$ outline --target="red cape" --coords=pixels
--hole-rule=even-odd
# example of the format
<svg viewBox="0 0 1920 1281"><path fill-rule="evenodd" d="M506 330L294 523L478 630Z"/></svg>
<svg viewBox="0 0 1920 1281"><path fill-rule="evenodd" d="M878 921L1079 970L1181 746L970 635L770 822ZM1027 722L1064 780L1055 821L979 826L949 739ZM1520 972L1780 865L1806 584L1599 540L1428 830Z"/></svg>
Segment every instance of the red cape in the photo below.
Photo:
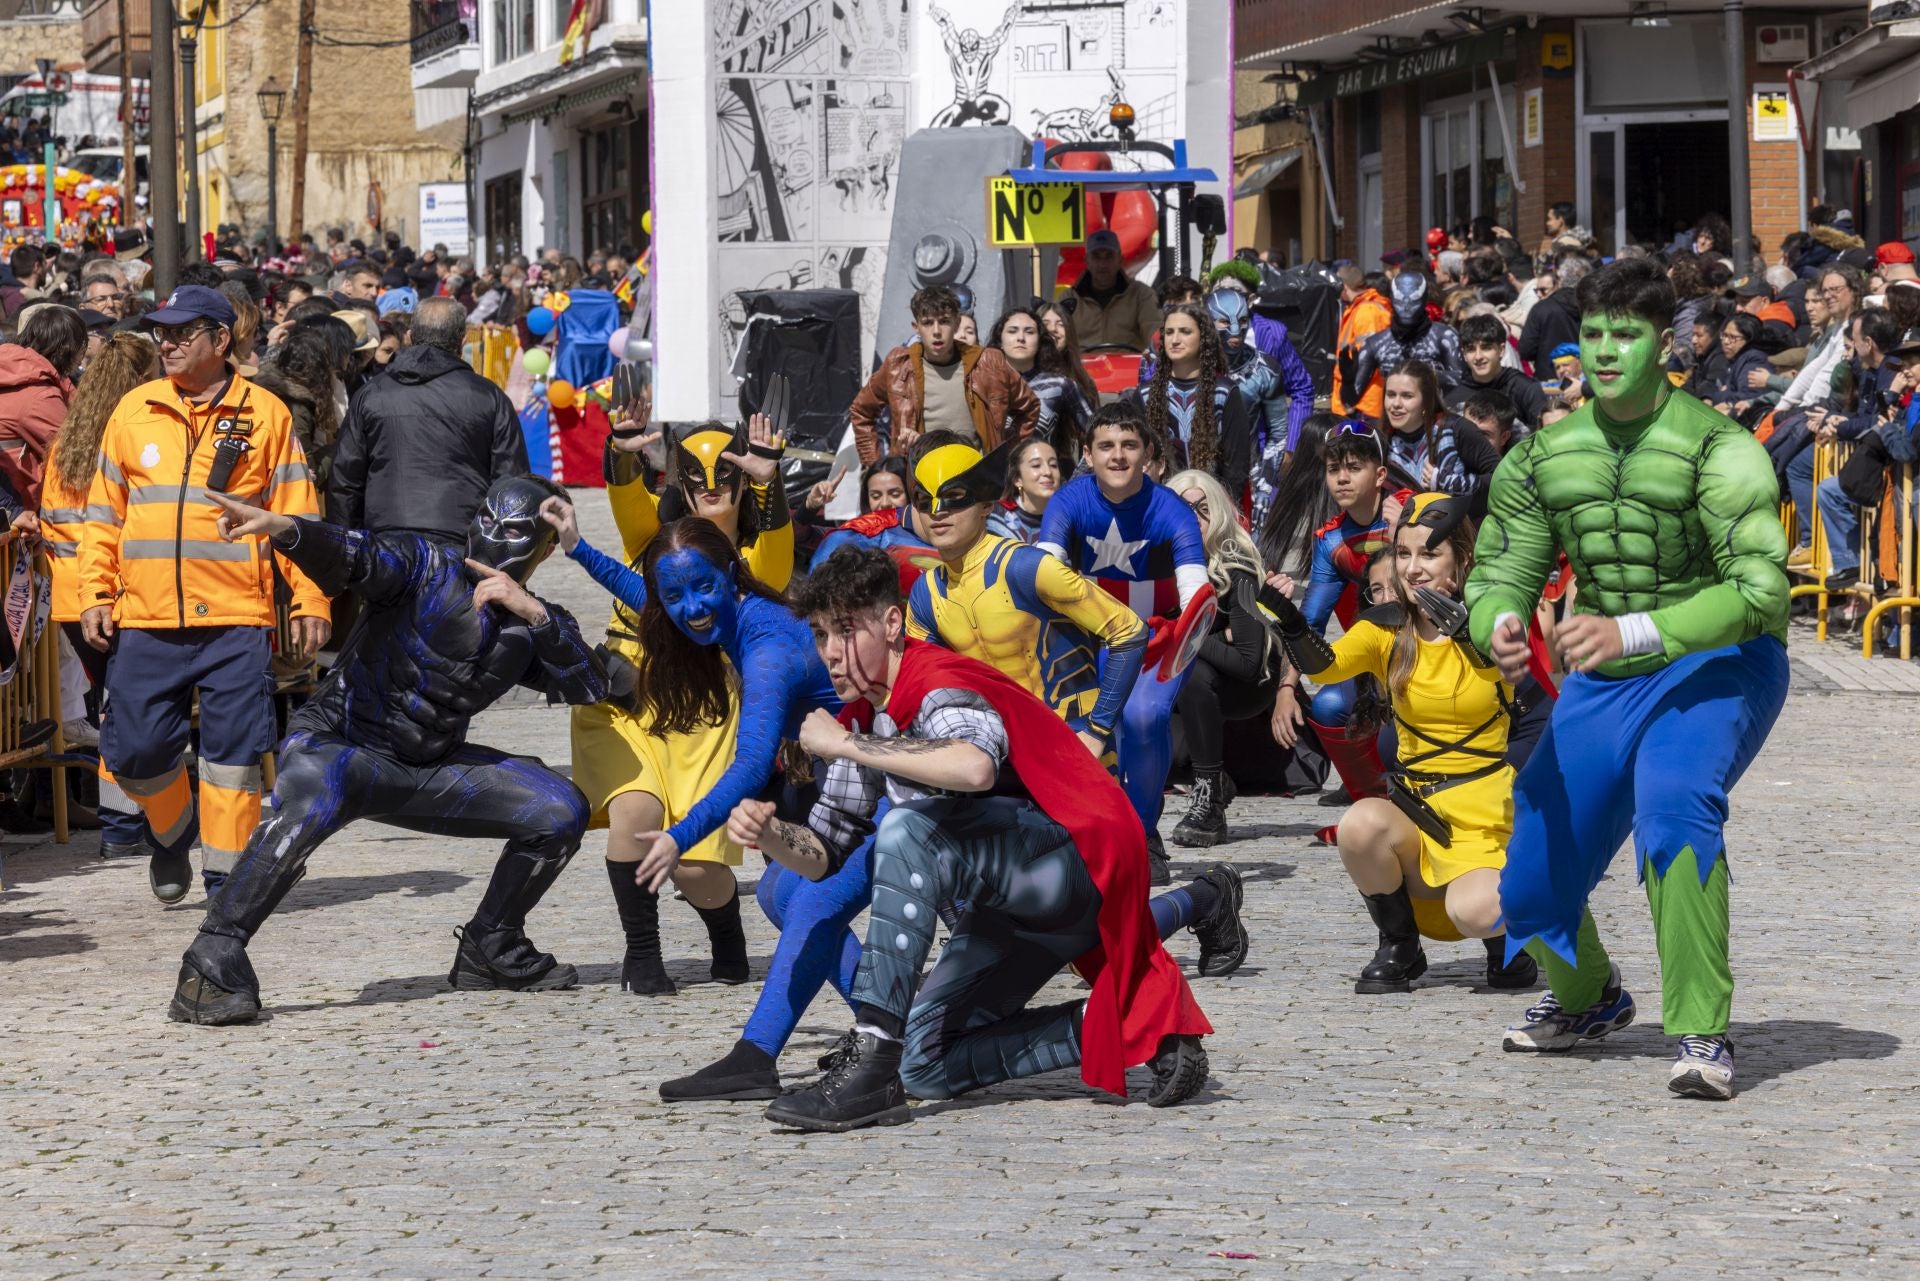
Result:
<svg viewBox="0 0 1920 1281"><path fill-rule="evenodd" d="M946 687L978 692L1001 717L1009 737L1009 764L1042 812L1069 831L1102 898L1098 922L1102 943L1076 961L1076 967L1092 984L1082 1032L1082 1078L1088 1085L1125 1096L1125 1068L1150 1060L1164 1036L1213 1032L1177 965L1161 946L1148 904L1147 865L1144 830L1121 788L1055 712L1022 686L986 664L928 643L909 640L886 709L897 725L910 725L927 694ZM850 712L871 714L864 704Z"/></svg>

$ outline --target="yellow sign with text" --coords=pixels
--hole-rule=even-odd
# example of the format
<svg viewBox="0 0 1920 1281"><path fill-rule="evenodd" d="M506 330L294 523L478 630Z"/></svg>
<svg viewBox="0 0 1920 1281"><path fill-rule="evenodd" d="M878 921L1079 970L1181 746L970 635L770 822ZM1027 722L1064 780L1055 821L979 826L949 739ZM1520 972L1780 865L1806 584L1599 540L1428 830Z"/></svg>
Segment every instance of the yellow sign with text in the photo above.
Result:
<svg viewBox="0 0 1920 1281"><path fill-rule="evenodd" d="M1011 176L990 177L987 196L989 240L996 248L1078 243L1085 239L1085 199L1083 186L1075 183L1018 183Z"/></svg>

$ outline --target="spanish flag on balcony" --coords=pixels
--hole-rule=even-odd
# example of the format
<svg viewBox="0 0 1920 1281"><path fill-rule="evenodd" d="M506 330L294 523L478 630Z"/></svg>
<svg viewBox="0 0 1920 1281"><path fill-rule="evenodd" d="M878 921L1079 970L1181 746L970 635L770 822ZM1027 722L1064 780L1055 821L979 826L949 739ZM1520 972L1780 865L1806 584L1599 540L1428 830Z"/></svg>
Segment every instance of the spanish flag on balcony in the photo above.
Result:
<svg viewBox="0 0 1920 1281"><path fill-rule="evenodd" d="M561 65L567 64L584 51L589 33L597 26L603 16L604 0L572 0L567 26L561 42L558 59Z"/></svg>

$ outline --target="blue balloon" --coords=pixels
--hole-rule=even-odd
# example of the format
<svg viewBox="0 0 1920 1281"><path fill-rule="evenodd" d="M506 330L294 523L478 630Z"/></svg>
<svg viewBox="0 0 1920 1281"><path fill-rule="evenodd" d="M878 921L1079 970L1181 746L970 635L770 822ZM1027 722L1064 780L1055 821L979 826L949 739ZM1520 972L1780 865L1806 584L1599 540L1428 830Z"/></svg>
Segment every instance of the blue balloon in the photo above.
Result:
<svg viewBox="0 0 1920 1281"><path fill-rule="evenodd" d="M556 323L556 314L548 307L537 307L528 313L526 320L529 331L536 336L545 336L551 333Z"/></svg>

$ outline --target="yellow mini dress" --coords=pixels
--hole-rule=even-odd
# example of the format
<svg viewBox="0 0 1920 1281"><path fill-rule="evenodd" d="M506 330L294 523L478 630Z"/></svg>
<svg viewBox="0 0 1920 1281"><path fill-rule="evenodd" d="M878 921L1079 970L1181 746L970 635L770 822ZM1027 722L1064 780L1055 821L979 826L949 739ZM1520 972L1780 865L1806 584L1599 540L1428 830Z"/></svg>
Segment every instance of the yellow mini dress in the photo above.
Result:
<svg viewBox="0 0 1920 1281"><path fill-rule="evenodd" d="M1427 641L1414 634L1419 650L1405 694L1392 697L1403 762L1418 759L1409 772L1414 781L1429 781L1436 776L1469 774L1486 767L1490 759L1504 756L1510 724L1504 708L1513 696L1494 668L1478 668L1452 639ZM1513 822L1513 768L1504 765L1489 774L1433 792L1427 803L1451 826L1451 844L1445 846L1421 832L1420 879L1436 890L1471 870L1503 868ZM1366 674L1388 686L1387 670L1397 629L1363 617L1332 645L1336 661L1313 679L1328 684ZM1446 914L1441 900L1412 898L1420 931L1435 940L1462 938Z"/></svg>
<svg viewBox="0 0 1920 1281"><path fill-rule="evenodd" d="M686 733L656 734L628 707L611 701L573 708L571 727L573 778L594 811L590 827L608 827L608 806L615 797L635 791L654 795L664 807L663 829L677 823L716 785L735 755L740 693L736 679L725 719ZM637 478L607 488L628 564L636 566L661 525L656 498ZM742 549L743 560L755 576L777 590L784 590L791 577L795 555L791 522L760 532L752 545ZM607 648L633 664L639 664L638 619L616 600L608 629ZM744 852L721 828L682 853L683 860L740 866Z"/></svg>

